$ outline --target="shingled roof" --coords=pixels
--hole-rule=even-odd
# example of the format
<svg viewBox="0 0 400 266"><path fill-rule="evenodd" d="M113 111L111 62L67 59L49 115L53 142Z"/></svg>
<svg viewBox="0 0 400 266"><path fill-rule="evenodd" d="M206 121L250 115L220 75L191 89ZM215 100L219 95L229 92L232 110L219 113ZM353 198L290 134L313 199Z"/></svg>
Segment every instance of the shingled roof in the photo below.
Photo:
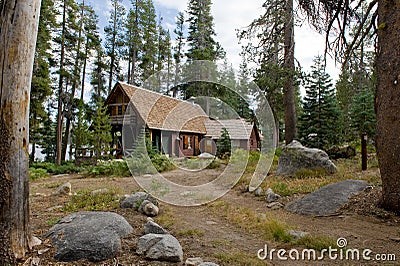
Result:
<svg viewBox="0 0 400 266"><path fill-rule="evenodd" d="M147 126L151 129L158 129L166 131L187 132L203 134L206 134L206 130L204 122L209 118L199 105L177 99L151 91L127 84L119 82L118 81L106 102L108 102L113 93L120 87L128 97L139 114L146 122Z"/></svg>
<svg viewBox="0 0 400 266"><path fill-rule="evenodd" d="M219 139L221 136L221 132L223 128L226 128L229 133L230 138L233 140L249 140L254 124L250 122L248 122L243 119L216 120L209 119L205 121L206 132L207 130L206 136L215 139Z"/></svg>

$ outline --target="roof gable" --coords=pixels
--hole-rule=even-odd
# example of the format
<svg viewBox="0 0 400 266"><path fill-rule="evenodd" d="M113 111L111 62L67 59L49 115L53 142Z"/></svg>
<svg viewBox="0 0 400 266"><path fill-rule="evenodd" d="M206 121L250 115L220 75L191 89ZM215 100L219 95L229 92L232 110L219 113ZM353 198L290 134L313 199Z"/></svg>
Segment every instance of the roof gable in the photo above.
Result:
<svg viewBox="0 0 400 266"><path fill-rule="evenodd" d="M148 90L139 88L125 83L118 82L105 103L110 103L114 96L113 95L123 92L128 97L138 113L146 122L148 127L152 129L158 129L181 132L188 132L204 134L206 133L204 122L208 117L201 107L199 105L180 100L164 95Z"/></svg>

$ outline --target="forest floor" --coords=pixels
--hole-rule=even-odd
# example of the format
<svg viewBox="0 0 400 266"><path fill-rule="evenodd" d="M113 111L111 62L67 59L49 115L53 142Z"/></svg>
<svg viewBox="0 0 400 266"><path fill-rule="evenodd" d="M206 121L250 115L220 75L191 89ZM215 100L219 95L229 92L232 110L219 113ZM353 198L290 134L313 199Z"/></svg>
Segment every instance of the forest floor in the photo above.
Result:
<svg viewBox="0 0 400 266"><path fill-rule="evenodd" d="M83 193L94 190L107 188L115 194L123 195L141 190L132 177L106 177L88 178L81 175L60 175L34 181L30 183L30 194L31 222L33 235L43 239L43 235L61 218L72 212L82 210L103 210L116 212L126 218L134 229L134 233L123 240L123 250L116 258L95 264L84 260L72 263L61 263L53 260L54 249L49 241L45 241L27 256L41 259L39 265L183 265L186 259L192 257L200 257L205 261L210 261L224 265L400 265L400 217L379 208L380 186L379 170L376 166L367 171L361 172L358 168L358 159L334 162L338 165L339 172L333 176L290 178L276 177L273 170L263 183L262 188L272 187L284 196L279 201L285 204L326 184L348 179L364 179L374 186L355 197L334 215L319 217L304 216L288 212L283 209L270 210L263 198L245 191L244 187L249 177L245 175L235 188L218 200L208 204L196 207L181 207L160 203L160 215L155 217L155 221L165 228L180 241L184 252L184 262L178 263L148 261L135 254L137 238L143 235L143 226L146 221L146 217L132 209L120 209L116 201L92 206L78 205L73 196L51 196L57 187L66 182L72 183L72 193ZM372 258L377 254L394 254L398 261L390 262L355 260L332 260L326 255L323 261L279 261L275 252L273 260L260 260L257 256L258 251L268 245L269 249L281 249L289 250L293 248L300 250L313 247L317 249L327 248L330 243L334 246L338 238L346 238L348 249L370 249ZM302 242L285 238L280 228L309 232L311 237ZM190 185L190 179L182 170L175 170L164 174L176 180L181 179ZM192 178L195 182L211 180L218 170L203 170L197 178ZM38 250L46 251L39 255Z"/></svg>

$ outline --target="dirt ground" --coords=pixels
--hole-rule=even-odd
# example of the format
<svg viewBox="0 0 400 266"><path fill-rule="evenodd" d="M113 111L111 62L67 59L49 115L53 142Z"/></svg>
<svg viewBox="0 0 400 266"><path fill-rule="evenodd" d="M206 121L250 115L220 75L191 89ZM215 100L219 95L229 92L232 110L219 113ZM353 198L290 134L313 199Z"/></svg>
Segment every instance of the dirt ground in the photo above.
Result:
<svg viewBox="0 0 400 266"><path fill-rule="evenodd" d="M335 215L323 217L313 217L303 216L287 212L283 209L273 210L269 209L266 202L261 198L245 192L238 185L215 203L196 207L181 207L160 203L160 218L155 220L169 230L180 242L184 251L184 261L190 257L201 257L205 261L210 261L223 265L400 265L400 217L384 211L377 207L381 188L371 188L354 198ZM313 235L325 235L333 239L346 238L349 248L362 250L367 248L372 250L374 254L395 254L398 262L391 262L338 260L331 260L326 258L322 261L281 261L276 258L276 253L274 260L259 260L256 253L267 244L269 248L283 248L287 250L300 247L293 247L286 243L265 240L260 232L248 230L230 219L223 210L223 206L228 203L232 206L237 206L263 216L267 215L290 226L296 230L308 232ZM72 193L86 188L92 190L107 188L116 188L124 194L128 194L140 190L133 177L123 178L116 177L84 178L79 175L61 175L31 182L31 221L33 235L41 239L54 222L68 214L60 208L70 201L71 196L51 196L59 185L69 181L72 185ZM27 257L40 259L40 265L183 265L185 264L148 261L135 253L137 239L143 235L143 226L147 218L131 209L112 208L107 210L123 215L134 229L134 233L123 240L123 250L116 258L95 264L83 260L72 263L65 263L55 262L52 258L54 251L49 240L44 240L43 244L35 248ZM217 174L214 170L206 170L197 175L193 174L189 177L180 170L176 170L165 174L175 181L180 180L186 184L191 184L191 178L195 182L208 181ZM284 203L302 195L296 195L289 198L282 198L280 202ZM31 265L28 260L24 265Z"/></svg>

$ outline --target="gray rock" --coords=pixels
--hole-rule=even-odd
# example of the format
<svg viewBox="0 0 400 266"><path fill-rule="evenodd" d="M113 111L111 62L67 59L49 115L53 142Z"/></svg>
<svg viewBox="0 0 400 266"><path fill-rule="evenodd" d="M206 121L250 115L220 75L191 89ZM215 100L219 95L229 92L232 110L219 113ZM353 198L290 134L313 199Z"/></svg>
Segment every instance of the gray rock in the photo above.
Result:
<svg viewBox="0 0 400 266"><path fill-rule="evenodd" d="M294 140L288 145L284 147L278 161L278 167L276 173L278 175L295 175L298 171L306 169L309 170L324 170L328 174L332 174L337 172L337 168L329 158L328 154L324 151L319 149L309 148L302 146L300 142Z"/></svg>
<svg viewBox="0 0 400 266"><path fill-rule="evenodd" d="M154 221L148 220L144 226L144 230L145 234L170 234L166 230L156 223Z"/></svg>
<svg viewBox="0 0 400 266"><path fill-rule="evenodd" d="M159 208L151 202L148 200L144 200L141 204L138 209L139 212L147 216L152 217L157 216L159 212Z"/></svg>
<svg viewBox="0 0 400 266"><path fill-rule="evenodd" d="M156 206L158 206L159 205L157 200L146 192L137 192L137 193L129 195L125 195L125 197L121 199L120 203L120 207L123 208L132 208L138 210L140 206L144 200L147 200L151 202Z"/></svg>
<svg viewBox="0 0 400 266"><path fill-rule="evenodd" d="M282 203L278 202L271 202L273 203L269 203L267 206L269 209L274 210L280 209L284 207L284 205Z"/></svg>
<svg viewBox="0 0 400 266"><path fill-rule="evenodd" d="M257 197L262 196L263 192L263 191L261 187L259 187L255 190L254 194L255 192L255 196L259 196Z"/></svg>
<svg viewBox="0 0 400 266"><path fill-rule="evenodd" d="M169 234L147 234L139 238L136 252L140 255L144 254L147 259L162 261L179 262L183 261L183 251L181 246L179 242L176 238Z"/></svg>
<svg viewBox="0 0 400 266"><path fill-rule="evenodd" d="M198 265L199 266L220 266L218 264L211 262L204 262Z"/></svg>
<svg viewBox="0 0 400 266"><path fill-rule="evenodd" d="M215 156L209 153L201 153L198 157L198 158L203 159L211 159L215 158Z"/></svg>
<svg viewBox="0 0 400 266"><path fill-rule="evenodd" d="M203 259L199 257L194 257L196 258L189 258L185 261L185 265L188 266L197 266L202 263L203 263Z"/></svg>
<svg viewBox="0 0 400 266"><path fill-rule="evenodd" d="M77 212L63 218L48 231L45 235L46 238L50 238L56 248L54 260L67 262L82 259L87 259L90 261L100 261L114 257L119 251L121 247L121 238L133 232L133 229L127 221L121 216L115 213L109 212Z"/></svg>
<svg viewBox="0 0 400 266"><path fill-rule="evenodd" d="M305 215L327 215L335 213L344 203L348 202L349 196L358 194L370 185L367 182L359 180L347 180L337 183L328 185L318 190L303 197L288 204L285 208L289 211Z"/></svg>
<svg viewBox="0 0 400 266"><path fill-rule="evenodd" d="M271 188L268 188L265 194L266 195L266 199L265 199L267 203L271 203L276 201L280 199L281 197L280 195L275 193Z"/></svg>
<svg viewBox="0 0 400 266"><path fill-rule="evenodd" d="M309 233L307 232L298 231L292 230L288 230L287 233L296 239L299 239L305 237L307 235L309 235Z"/></svg>
<svg viewBox="0 0 400 266"><path fill-rule="evenodd" d="M96 196L101 194L105 194L109 193L109 189L105 188L103 189L99 189L92 191L91 192L91 196Z"/></svg>
<svg viewBox="0 0 400 266"><path fill-rule="evenodd" d="M68 183L65 183L58 187L58 189L54 192L51 194L55 196L62 195L72 195L72 186L70 182L66 182Z"/></svg>

